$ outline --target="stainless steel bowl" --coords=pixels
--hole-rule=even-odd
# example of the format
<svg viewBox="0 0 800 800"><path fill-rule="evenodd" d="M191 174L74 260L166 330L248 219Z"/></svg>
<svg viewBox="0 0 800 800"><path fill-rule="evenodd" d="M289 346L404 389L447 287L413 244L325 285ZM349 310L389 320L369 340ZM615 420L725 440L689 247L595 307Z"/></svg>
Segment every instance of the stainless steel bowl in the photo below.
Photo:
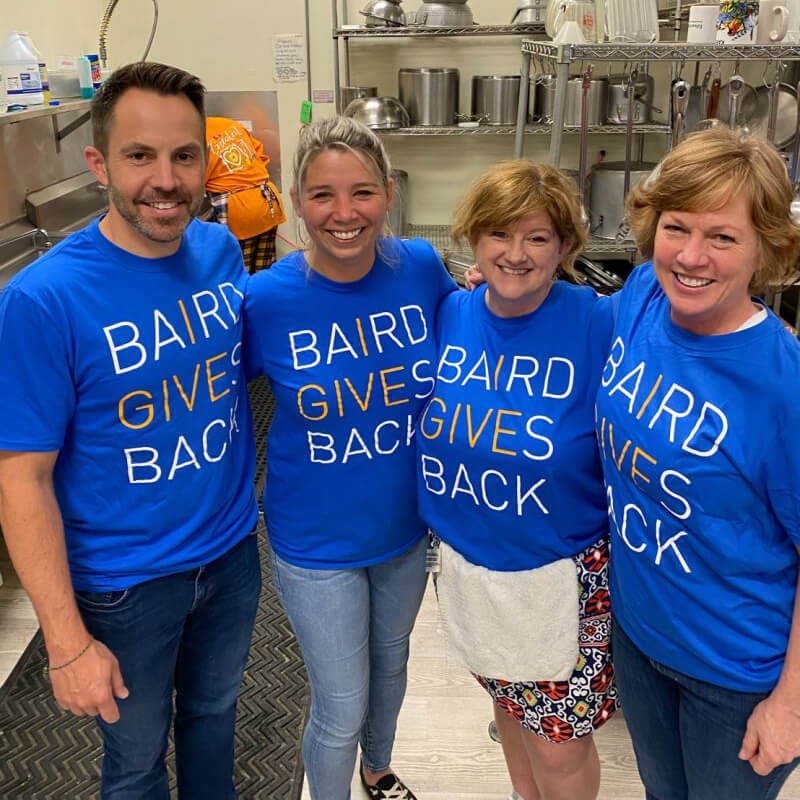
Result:
<svg viewBox="0 0 800 800"><path fill-rule="evenodd" d="M373 129L389 129L409 127L410 123L409 113L397 98L388 96L382 97L363 97L353 100L343 112L345 116L351 117Z"/></svg>
<svg viewBox="0 0 800 800"><path fill-rule="evenodd" d="M511 20L511 25L526 25L538 23L545 23L546 5L537 5L532 3L528 5L523 5L518 8Z"/></svg>
<svg viewBox="0 0 800 800"><path fill-rule="evenodd" d="M466 3L456 5L439 2L423 2L414 14L413 24L417 26L448 27L458 28L472 26L474 21L471 9Z"/></svg>
<svg viewBox="0 0 800 800"><path fill-rule="evenodd" d="M406 17L404 12L400 6L399 0L371 0L367 4L360 12L365 18L365 25L369 27L402 26L406 26Z"/></svg>
<svg viewBox="0 0 800 800"><path fill-rule="evenodd" d="M355 99L361 97L376 97L378 93L377 87L355 86L340 86L340 108L344 109Z"/></svg>

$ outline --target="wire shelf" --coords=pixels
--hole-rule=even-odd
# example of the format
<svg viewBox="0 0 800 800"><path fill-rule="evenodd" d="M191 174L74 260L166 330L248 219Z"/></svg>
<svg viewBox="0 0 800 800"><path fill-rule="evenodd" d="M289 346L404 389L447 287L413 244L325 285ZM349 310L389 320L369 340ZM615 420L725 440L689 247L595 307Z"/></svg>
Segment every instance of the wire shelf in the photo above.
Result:
<svg viewBox="0 0 800 800"><path fill-rule="evenodd" d="M458 136L462 135L475 136L515 135L516 131L516 125L494 125L482 124L473 128L462 128L457 125L447 126L417 126L389 129L375 129L376 133L382 136ZM625 135L627 127L623 124L619 125L604 124L588 126L588 132L603 134ZM655 124L634 124L633 133L653 133L670 134L670 129L669 125ZM545 123L525 124L524 133L531 135L549 135L552 130L552 125ZM573 134L580 134L580 126L564 126L564 133Z"/></svg>
<svg viewBox="0 0 800 800"><path fill-rule="evenodd" d="M385 27L348 26L335 29L333 38L383 38L428 37L482 36L545 34L545 28L544 23L532 23L523 25L478 25L455 27L413 25L409 26Z"/></svg>
<svg viewBox="0 0 800 800"><path fill-rule="evenodd" d="M425 239L429 242L441 253L452 247L450 236L450 229L449 225L415 224L409 224L407 228L406 238L421 238Z"/></svg>
<svg viewBox="0 0 800 800"><path fill-rule="evenodd" d="M569 63L582 60L605 61L637 61L642 60L665 61L725 61L762 59L763 60L800 59L800 45L769 44L765 45L750 45L700 44L677 42L642 44L599 43L595 44L558 44L536 40L524 39L521 44L522 52L561 63Z"/></svg>
<svg viewBox="0 0 800 800"><path fill-rule="evenodd" d="M427 240L444 256L452 255L458 258L471 259L472 255L470 251L457 248L450 238L450 229L448 225L419 224L408 224L406 238L422 238ZM593 256L622 256L633 258L637 250L635 242L631 239L613 240L593 237L585 248L584 253Z"/></svg>

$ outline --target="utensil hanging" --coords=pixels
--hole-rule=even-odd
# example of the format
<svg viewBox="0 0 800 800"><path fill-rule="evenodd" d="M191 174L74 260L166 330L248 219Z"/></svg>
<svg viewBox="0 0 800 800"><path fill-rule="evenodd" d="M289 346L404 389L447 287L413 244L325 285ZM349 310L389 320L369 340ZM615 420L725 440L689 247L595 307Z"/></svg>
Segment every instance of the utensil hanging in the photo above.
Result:
<svg viewBox="0 0 800 800"><path fill-rule="evenodd" d="M690 88L686 81L679 79L672 84L672 146L675 147L680 141L684 132L684 126L689 99Z"/></svg>
<svg viewBox="0 0 800 800"><path fill-rule="evenodd" d="M588 120L588 97L592 82L593 67L590 63L583 75L582 84L581 117L578 183L581 200L583 203L585 192L585 184L587 172Z"/></svg>

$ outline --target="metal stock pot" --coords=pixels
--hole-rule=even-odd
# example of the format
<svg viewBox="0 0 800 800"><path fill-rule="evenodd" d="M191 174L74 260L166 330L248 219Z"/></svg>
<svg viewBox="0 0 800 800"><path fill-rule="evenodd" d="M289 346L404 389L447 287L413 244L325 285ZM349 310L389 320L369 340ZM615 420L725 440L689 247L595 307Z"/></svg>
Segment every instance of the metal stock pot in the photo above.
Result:
<svg viewBox="0 0 800 800"><path fill-rule="evenodd" d="M459 70L455 68L423 67L425 68L403 68L398 71L399 96L401 103L409 112L411 125L438 126L454 125L456 116L459 90Z"/></svg>
<svg viewBox="0 0 800 800"><path fill-rule="evenodd" d="M516 121L517 109L521 79L520 75L475 75L472 79L472 99L471 112L473 117L490 125L513 125Z"/></svg>
<svg viewBox="0 0 800 800"><path fill-rule="evenodd" d="M625 218L624 189L625 162L603 162L593 167L591 176L589 205L592 235L606 239L616 239L621 232ZM656 165L650 162L632 162L630 168L630 185L634 186L641 180L647 177Z"/></svg>
<svg viewBox="0 0 800 800"><path fill-rule="evenodd" d="M552 123L555 98L556 79L553 74L538 75L532 83L535 87L533 107L535 110L533 115L538 122ZM606 78L591 79L587 97L587 125L599 125L605 123L607 102L608 82ZM564 125L577 127L581 125L581 116L583 93L583 76L574 76L568 80L566 88L566 100L564 116Z"/></svg>

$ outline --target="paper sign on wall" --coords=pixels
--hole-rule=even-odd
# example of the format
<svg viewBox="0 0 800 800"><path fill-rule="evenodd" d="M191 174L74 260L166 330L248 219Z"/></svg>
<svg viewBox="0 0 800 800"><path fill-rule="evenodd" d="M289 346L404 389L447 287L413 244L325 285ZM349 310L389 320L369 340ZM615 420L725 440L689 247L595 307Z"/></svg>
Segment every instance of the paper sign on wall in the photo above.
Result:
<svg viewBox="0 0 800 800"><path fill-rule="evenodd" d="M304 80L307 74L307 66L305 37L301 34L280 34L273 36L273 77L276 82L294 82Z"/></svg>

